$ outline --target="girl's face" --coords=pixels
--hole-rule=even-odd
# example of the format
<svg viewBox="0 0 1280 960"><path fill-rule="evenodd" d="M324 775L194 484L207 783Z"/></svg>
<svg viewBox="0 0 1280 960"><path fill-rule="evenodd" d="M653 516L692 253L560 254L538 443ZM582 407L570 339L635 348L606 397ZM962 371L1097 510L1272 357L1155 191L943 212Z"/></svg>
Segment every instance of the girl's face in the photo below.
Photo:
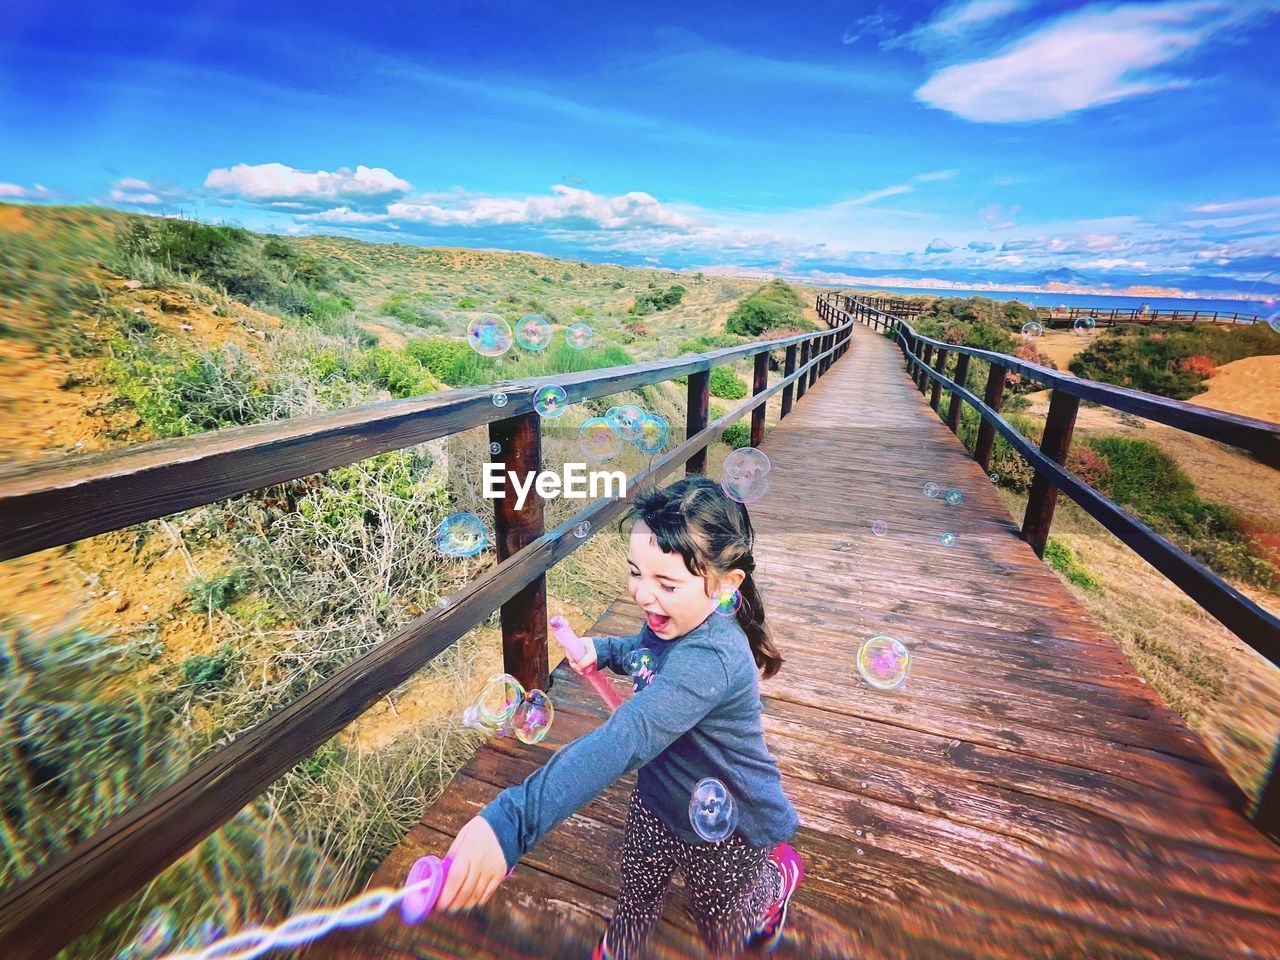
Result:
<svg viewBox="0 0 1280 960"><path fill-rule="evenodd" d="M706 578L690 573L681 554L663 552L648 527L641 521L636 521L631 532L628 561L630 569L628 588L632 597L645 612L648 626L659 637L668 640L683 636L699 626L710 613L716 603L715 590ZM741 570L732 570L722 578L721 585L726 589L736 589L745 576Z"/></svg>

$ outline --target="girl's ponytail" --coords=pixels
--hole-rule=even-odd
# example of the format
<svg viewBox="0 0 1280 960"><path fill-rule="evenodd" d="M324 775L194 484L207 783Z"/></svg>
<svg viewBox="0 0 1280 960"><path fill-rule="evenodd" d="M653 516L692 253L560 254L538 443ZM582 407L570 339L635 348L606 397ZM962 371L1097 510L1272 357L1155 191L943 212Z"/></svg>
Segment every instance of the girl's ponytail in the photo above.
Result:
<svg viewBox="0 0 1280 960"><path fill-rule="evenodd" d="M765 623L765 614L762 602L751 571L747 569L745 579L738 589L742 602L736 614L739 624L748 638L757 667L763 670L763 679L767 680L777 673L784 661L774 646L768 629ZM752 569L755 562L748 558Z"/></svg>

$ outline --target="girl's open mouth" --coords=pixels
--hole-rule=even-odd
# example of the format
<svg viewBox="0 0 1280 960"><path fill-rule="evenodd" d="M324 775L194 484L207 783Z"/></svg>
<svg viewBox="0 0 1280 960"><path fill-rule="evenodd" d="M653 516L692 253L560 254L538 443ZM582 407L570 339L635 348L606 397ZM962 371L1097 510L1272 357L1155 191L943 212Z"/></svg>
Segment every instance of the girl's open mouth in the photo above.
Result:
<svg viewBox="0 0 1280 960"><path fill-rule="evenodd" d="M671 617L658 614L646 612L646 621L650 629L656 633L665 628L670 621Z"/></svg>

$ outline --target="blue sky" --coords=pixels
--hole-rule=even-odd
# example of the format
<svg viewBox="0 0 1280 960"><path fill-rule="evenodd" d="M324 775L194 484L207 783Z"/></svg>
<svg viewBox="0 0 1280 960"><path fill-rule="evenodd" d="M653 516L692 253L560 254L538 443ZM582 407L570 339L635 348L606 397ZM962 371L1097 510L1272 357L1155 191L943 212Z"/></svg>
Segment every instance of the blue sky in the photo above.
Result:
<svg viewBox="0 0 1280 960"><path fill-rule="evenodd" d="M281 233L339 233L371 240L525 250L576 259L681 268L746 268L820 279L856 276L1035 285L1047 271L1072 270L1090 287L1164 286L1201 293L1244 293L1280 266L1280 56L1280 0L1057 4L1013 0L875 4L647 3L239 3L141 5L1 2L0 34L0 200L95 203L131 210L191 215Z"/></svg>

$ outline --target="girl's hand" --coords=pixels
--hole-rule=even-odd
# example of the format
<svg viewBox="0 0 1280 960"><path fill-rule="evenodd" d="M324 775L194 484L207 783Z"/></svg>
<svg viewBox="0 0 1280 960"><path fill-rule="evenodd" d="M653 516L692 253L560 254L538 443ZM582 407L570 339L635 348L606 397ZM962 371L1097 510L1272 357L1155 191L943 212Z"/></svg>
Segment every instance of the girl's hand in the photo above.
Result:
<svg viewBox="0 0 1280 960"><path fill-rule="evenodd" d="M595 645L593 638L583 638L585 650L584 655L581 659L575 661L572 657L567 657L573 670L581 676L593 669L597 665Z"/></svg>
<svg viewBox="0 0 1280 960"><path fill-rule="evenodd" d="M442 911L450 913L471 909L485 903L508 873L504 855L497 837L484 817L476 816L459 831L448 853L453 859L445 884L437 905Z"/></svg>

